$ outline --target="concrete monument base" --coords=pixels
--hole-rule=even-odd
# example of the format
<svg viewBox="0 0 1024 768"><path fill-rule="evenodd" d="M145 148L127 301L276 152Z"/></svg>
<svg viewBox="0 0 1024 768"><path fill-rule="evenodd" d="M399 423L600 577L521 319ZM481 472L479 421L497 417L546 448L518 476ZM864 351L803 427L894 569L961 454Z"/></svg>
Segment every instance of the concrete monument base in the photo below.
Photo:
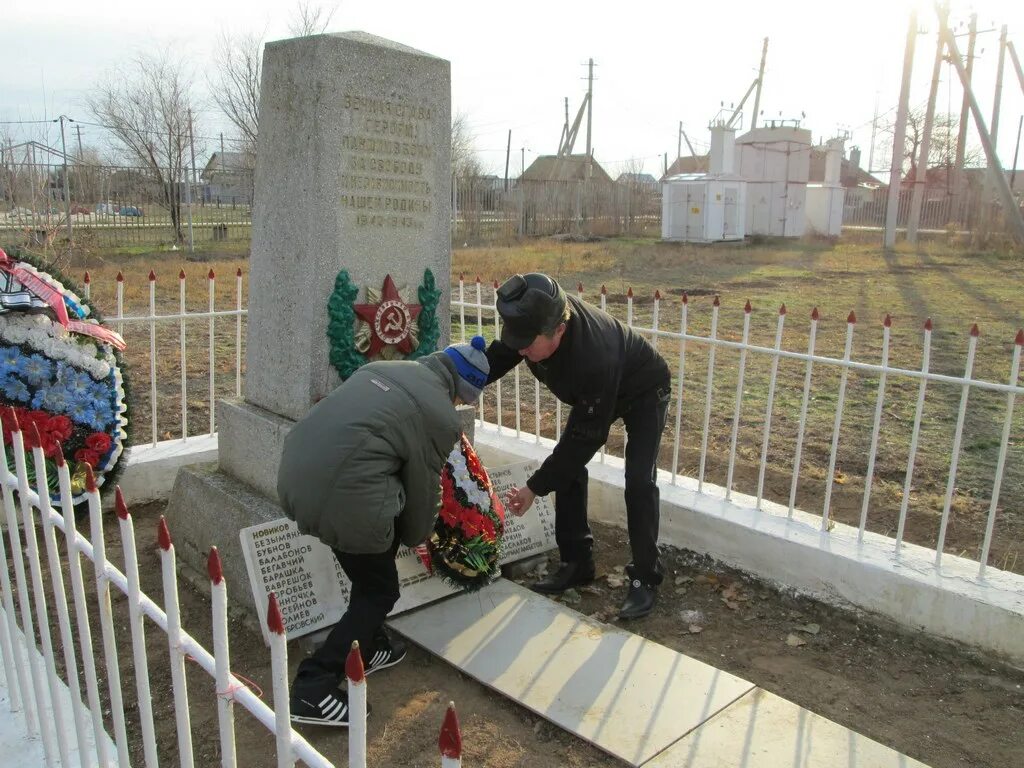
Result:
<svg viewBox="0 0 1024 768"><path fill-rule="evenodd" d="M231 451L220 451L220 464L210 463L184 467L178 472L165 514L174 541L177 558L200 573L206 574L206 563L211 547L216 546L220 554L229 595L235 607L256 611L239 535L241 529L280 519L285 517L277 501L276 482L284 439L294 422L246 402L235 400L218 402L221 446L229 443L236 448ZM472 443L475 436L474 408L463 406L458 408L463 432Z"/></svg>

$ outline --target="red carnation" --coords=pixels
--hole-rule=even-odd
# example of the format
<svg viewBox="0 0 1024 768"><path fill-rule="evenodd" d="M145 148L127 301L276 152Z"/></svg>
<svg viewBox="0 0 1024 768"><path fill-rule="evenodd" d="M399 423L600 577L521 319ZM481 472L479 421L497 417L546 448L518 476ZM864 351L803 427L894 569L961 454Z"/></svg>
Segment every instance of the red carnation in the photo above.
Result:
<svg viewBox="0 0 1024 768"><path fill-rule="evenodd" d="M74 457L76 461L86 463L95 469L101 457L97 452L86 448L76 450Z"/></svg>
<svg viewBox="0 0 1024 768"><path fill-rule="evenodd" d="M87 437L85 442L87 447L101 455L105 454L110 448L112 442L110 436L102 432L94 432Z"/></svg>
<svg viewBox="0 0 1024 768"><path fill-rule="evenodd" d="M61 415L49 417L45 425L45 432L50 435L53 439L61 441L67 440L72 435L73 426L71 421L68 417Z"/></svg>

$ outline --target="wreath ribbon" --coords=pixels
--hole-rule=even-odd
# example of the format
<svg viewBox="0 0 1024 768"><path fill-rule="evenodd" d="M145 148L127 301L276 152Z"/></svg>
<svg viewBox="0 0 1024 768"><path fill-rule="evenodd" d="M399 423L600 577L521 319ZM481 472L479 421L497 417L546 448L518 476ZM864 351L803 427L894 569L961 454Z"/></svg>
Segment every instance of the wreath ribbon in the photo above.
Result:
<svg viewBox="0 0 1024 768"><path fill-rule="evenodd" d="M30 271L26 269L10 258L4 250L0 247L0 270L10 275L49 306L55 313L57 321L69 331L93 337L120 350L125 349L126 344L123 338L115 332L96 323L88 323L76 320L72 321L68 314L63 294Z"/></svg>

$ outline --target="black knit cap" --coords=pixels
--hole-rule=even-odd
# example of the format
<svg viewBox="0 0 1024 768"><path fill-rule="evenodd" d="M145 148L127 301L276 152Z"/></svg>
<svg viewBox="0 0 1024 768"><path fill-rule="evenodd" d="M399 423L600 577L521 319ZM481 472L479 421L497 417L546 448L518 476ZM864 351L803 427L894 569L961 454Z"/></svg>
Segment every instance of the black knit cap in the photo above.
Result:
<svg viewBox="0 0 1024 768"><path fill-rule="evenodd" d="M564 313L566 302L566 295L556 281L542 273L515 274L497 289L497 308L502 320L500 340L508 347L517 350L527 347L540 335L555 326Z"/></svg>

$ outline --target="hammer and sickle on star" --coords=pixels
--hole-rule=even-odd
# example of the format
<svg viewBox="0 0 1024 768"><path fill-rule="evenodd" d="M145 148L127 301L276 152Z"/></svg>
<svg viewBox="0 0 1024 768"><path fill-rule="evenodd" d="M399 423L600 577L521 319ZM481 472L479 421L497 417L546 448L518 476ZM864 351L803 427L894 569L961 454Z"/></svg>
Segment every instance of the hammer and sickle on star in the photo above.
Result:
<svg viewBox="0 0 1024 768"><path fill-rule="evenodd" d="M388 313L386 317L386 321L384 327L384 332L400 332L403 328L403 319L400 313L396 310Z"/></svg>

